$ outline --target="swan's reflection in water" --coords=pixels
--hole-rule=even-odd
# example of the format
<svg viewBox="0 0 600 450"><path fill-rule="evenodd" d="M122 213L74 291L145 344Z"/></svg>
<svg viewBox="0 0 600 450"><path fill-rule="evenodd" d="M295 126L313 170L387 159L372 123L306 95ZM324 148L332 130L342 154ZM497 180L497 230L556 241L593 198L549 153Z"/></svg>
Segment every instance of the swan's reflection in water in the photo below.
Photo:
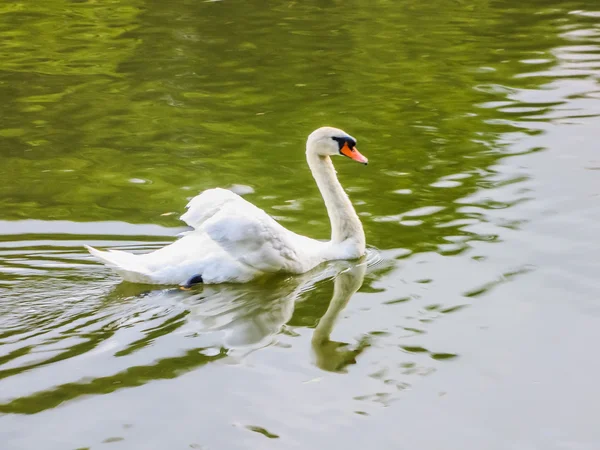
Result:
<svg viewBox="0 0 600 450"><path fill-rule="evenodd" d="M359 342L353 345L332 341L330 337L340 313L361 286L368 268L380 261L378 254L372 252L361 260L352 262L333 262L300 276L277 277L242 285L205 285L191 291L176 289L148 290L148 286L123 283L116 286L104 297L73 318L59 323L61 333L57 335L41 332L30 336L13 337L14 344L47 351L36 355L50 355L5 370L0 376L17 381L13 387L5 391L17 394L0 403L0 413L34 414L84 395L108 394L125 388L138 387L155 380L176 378L185 373L219 361L236 364L253 352L274 344L285 347L290 343L289 337L305 333L307 327L316 326L309 344L306 339L299 339L298 344L312 347L314 362L323 370L340 372L345 370L367 346L368 342ZM36 370L46 370L51 376L35 378L35 388L20 392L17 375ZM329 294L333 280L333 295ZM48 344L53 352L47 353Z"/></svg>
<svg viewBox="0 0 600 450"><path fill-rule="evenodd" d="M239 286L204 286L200 292L188 296L183 301L189 308L189 325L195 328L198 333L220 334L222 341L221 345L227 349L230 357L239 358L251 351L274 343L281 332L285 330L293 315L296 302L310 295L317 284L333 278L334 290L329 306L315 328L311 342L317 365L324 370L339 371L354 361L356 356L362 349L349 350L347 344L331 341L330 336L339 314L344 308L352 296L362 286L367 266L365 259L354 263L340 262L329 264L326 269L315 270L301 276L265 280L262 284Z"/></svg>
<svg viewBox="0 0 600 450"><path fill-rule="evenodd" d="M356 363L356 358L367 346L366 341L361 341L357 347L353 349L346 343L331 341L330 336L340 313L344 309L351 298L362 286L367 267L366 263L360 263L338 273L335 278L333 295L326 312L321 318L313 334L311 342L313 351L316 357L316 365L323 370L339 372L344 370L347 365Z"/></svg>
<svg viewBox="0 0 600 450"><path fill-rule="evenodd" d="M325 313L319 319L311 340L316 366L328 371L343 371L347 365L356 362L356 356L364 350L366 343L359 343L355 349L346 343L331 341L330 336L340 313L362 285L368 266L374 260L372 256L353 262L335 261L299 276L271 277L260 281L242 285L204 285L189 291L174 289L142 292L143 287L124 283L120 285L111 293L111 297L136 297L147 301L154 296L152 303L164 302L163 304L185 309L187 322L177 331L185 336L198 339L203 348L209 347L225 349L230 360L239 360L251 352L277 342L280 333L295 333L288 325L293 316L296 302L314 300L309 296L320 294L319 287L333 278L333 294Z"/></svg>

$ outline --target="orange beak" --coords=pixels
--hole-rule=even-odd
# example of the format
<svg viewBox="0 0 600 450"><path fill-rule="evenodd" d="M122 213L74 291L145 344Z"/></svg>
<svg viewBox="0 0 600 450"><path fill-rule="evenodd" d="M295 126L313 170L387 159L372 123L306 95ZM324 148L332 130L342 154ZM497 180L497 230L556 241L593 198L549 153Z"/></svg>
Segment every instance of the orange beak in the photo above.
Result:
<svg viewBox="0 0 600 450"><path fill-rule="evenodd" d="M353 160L366 165L368 164L368 159L361 154L356 147L350 149L347 144L346 142L340 151L343 155L348 157Z"/></svg>

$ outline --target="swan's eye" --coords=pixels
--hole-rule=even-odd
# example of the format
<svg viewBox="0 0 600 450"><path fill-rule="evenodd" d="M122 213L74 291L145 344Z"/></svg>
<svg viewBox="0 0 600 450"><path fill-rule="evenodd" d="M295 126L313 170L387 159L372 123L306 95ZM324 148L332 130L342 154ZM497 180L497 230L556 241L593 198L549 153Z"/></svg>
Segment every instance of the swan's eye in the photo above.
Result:
<svg viewBox="0 0 600 450"><path fill-rule="evenodd" d="M335 137L335 136L331 138L334 140L338 143L339 148L340 152L342 148L346 145L352 150L356 145L356 141L349 137Z"/></svg>
<svg viewBox="0 0 600 450"><path fill-rule="evenodd" d="M334 136L332 139L337 142L340 149L343 147L345 140L344 142L344 138Z"/></svg>

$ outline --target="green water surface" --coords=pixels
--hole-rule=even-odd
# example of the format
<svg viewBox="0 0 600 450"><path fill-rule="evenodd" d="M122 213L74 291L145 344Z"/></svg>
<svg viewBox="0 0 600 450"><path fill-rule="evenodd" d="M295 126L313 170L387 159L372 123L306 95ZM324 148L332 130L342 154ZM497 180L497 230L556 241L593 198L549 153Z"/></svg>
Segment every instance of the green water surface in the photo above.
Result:
<svg viewBox="0 0 600 450"><path fill-rule="evenodd" d="M0 4L0 440L2 449L365 449L596 449L600 445L599 366L593 350L600 337L600 151L600 4L595 0L343 1L43 0ZM337 158L335 167L363 222L370 251L360 264L329 264L301 277L282 277L245 286L213 286L186 291L128 284L89 257L82 244L142 252L171 243L184 228L178 218L189 199L208 187L232 188L296 232L326 240L330 232L325 207L303 158L306 135L323 124L340 127L357 138L360 151L370 159L367 167Z"/></svg>

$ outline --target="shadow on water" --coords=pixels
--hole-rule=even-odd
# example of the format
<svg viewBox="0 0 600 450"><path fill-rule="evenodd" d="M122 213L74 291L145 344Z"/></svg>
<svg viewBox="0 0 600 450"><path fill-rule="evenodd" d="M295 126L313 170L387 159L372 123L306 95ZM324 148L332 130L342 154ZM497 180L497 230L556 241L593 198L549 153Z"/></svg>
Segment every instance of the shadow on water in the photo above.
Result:
<svg viewBox="0 0 600 450"><path fill-rule="evenodd" d="M143 385L153 380L174 378L206 364L225 359L234 364L254 350L276 343L279 333L294 333L285 327L293 317L296 301L316 301L310 295L318 285L327 284L333 279L333 295L314 330L311 345L316 365L323 370L341 372L350 364L356 363L356 359L368 346L368 340L362 340L352 349L349 343L335 342L330 339L337 318L354 294L362 285L368 265L378 263L378 255L372 252L369 256L355 262L333 262L299 276L280 276L245 285L204 285L188 291L177 288L160 289L123 282L114 287L102 298L100 309L125 309L129 305L163 305L159 308L169 310L170 314L156 326L148 326L139 311L114 321L104 333L88 333L90 339L44 361L1 371L0 376L4 378L91 351L103 341L111 339L119 330L136 324L143 326L139 336L112 354L116 358L129 356L154 344L158 338L174 333L182 333L185 337L205 344L186 349L180 355L157 359L146 365L134 365L112 375L62 384L30 395L17 398L0 405L1 413L34 414L85 395L107 394L121 389ZM73 316L71 322L85 321L78 329L106 320L106 315L87 320L95 312L89 312L81 316ZM25 348L12 357L22 356L28 352ZM316 299L320 304L323 300L319 294ZM156 317L162 315L156 311L152 315Z"/></svg>

